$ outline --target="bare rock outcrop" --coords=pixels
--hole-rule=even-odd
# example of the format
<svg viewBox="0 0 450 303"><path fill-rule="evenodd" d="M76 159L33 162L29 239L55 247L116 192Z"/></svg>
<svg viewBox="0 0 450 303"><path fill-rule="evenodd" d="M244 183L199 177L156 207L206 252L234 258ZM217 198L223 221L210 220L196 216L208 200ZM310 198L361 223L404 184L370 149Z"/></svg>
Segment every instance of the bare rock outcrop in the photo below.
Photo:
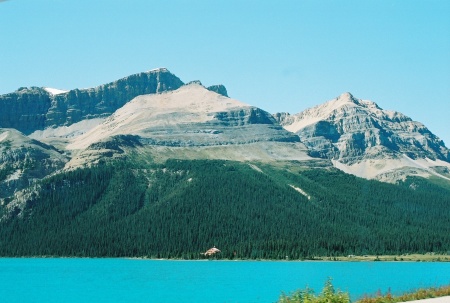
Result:
<svg viewBox="0 0 450 303"><path fill-rule="evenodd" d="M67 126L82 120L108 116L134 98L140 95L160 93L166 91L178 89L184 84L180 79L164 68L158 69L132 75L110 83L87 89L74 89L64 93L53 94L43 88L21 88L15 92L0 96L0 106L2 110L0 114L0 128L14 128L26 134L49 127Z"/></svg>
<svg viewBox="0 0 450 303"><path fill-rule="evenodd" d="M22 189L30 186L37 180L39 180L51 174L60 169L62 169L69 159L60 151L51 146L29 138L18 131L14 129L0 129L0 202Z"/></svg>
<svg viewBox="0 0 450 303"><path fill-rule="evenodd" d="M403 161L407 158L410 164L406 163L405 168L410 165L425 168L438 165L440 160L450 165L450 152L439 138L428 130L422 123L414 121L401 113L382 109L375 102L355 98L349 93L344 93L338 97L321 105L306 110L294 115L283 113L274 114L274 118L286 129L299 135L302 141L308 148L311 156L330 159L336 161L341 165L349 167L370 160L374 163L379 160L396 160ZM380 173L386 174L386 167L377 162L381 168ZM428 161L429 165L422 163L413 164L415 160ZM364 176L365 172L358 172L357 175ZM371 169L376 170L376 166Z"/></svg>

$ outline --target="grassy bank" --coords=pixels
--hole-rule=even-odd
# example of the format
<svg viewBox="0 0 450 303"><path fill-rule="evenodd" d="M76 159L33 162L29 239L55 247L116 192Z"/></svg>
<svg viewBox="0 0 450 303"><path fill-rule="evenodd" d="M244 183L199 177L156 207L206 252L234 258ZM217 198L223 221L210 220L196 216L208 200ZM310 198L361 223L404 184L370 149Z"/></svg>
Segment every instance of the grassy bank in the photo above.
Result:
<svg viewBox="0 0 450 303"><path fill-rule="evenodd" d="M354 255L331 257L322 257L314 258L319 260L340 261L410 261L433 262L450 262L450 254L443 254L427 253L425 254L413 254L391 255L361 255L363 256L358 255Z"/></svg>
<svg viewBox="0 0 450 303"><path fill-rule="evenodd" d="M366 296L355 301L351 301L349 293L336 290L332 284L331 279L327 280L321 293L315 294L314 290L308 288L304 290L299 290L289 295L283 293L280 297L278 303L352 303L391 303L404 302L424 299L441 297L446 296L450 296L450 285L434 288L420 289L397 296L392 295L391 292L384 294L379 293L373 296Z"/></svg>

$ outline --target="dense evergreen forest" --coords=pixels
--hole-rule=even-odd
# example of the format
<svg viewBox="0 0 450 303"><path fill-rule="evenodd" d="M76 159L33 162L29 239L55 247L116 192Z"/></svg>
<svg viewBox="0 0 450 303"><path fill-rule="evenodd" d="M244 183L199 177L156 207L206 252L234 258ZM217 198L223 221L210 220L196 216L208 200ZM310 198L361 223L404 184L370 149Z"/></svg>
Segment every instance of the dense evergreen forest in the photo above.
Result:
<svg viewBox="0 0 450 303"><path fill-rule="evenodd" d="M37 193L27 201L22 210L18 208L0 223L0 256L45 256L116 257L145 256L155 258L175 258L196 259L204 257L200 254L214 245L222 251L218 258L241 258L300 259L318 256L332 256L352 254L394 254L450 251L450 190L445 183L439 184L423 179L409 178L401 184L395 185L361 179L333 169L304 169L291 162L284 167L258 163L250 164L227 161L198 160L169 160L164 165L125 161L98 165L54 175L41 183Z"/></svg>

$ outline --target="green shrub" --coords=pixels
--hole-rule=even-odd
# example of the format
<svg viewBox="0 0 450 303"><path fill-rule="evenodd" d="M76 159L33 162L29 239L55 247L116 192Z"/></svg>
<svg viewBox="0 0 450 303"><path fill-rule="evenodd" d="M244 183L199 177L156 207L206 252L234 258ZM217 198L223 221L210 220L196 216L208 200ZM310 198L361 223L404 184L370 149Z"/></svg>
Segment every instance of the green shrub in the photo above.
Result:
<svg viewBox="0 0 450 303"><path fill-rule="evenodd" d="M328 278L321 293L316 296L313 289L307 288L304 290L298 290L290 295L286 295L283 293L280 297L278 303L350 303L350 297L348 293L341 292L340 290L335 291L334 287L331 282L332 280ZM435 287L424 289L419 289L413 292L406 293L398 296L393 296L390 290L384 295L379 292L379 293L374 296L366 296L354 302L355 303L394 303L411 301L437 297L450 296L450 285L436 288Z"/></svg>
<svg viewBox="0 0 450 303"><path fill-rule="evenodd" d="M338 290L336 291L332 284L331 279L328 279L325 284L323 289L321 293L315 296L313 290L308 288L305 290L299 290L295 292L289 296L282 294L279 300L279 303L349 303L350 299L349 294Z"/></svg>

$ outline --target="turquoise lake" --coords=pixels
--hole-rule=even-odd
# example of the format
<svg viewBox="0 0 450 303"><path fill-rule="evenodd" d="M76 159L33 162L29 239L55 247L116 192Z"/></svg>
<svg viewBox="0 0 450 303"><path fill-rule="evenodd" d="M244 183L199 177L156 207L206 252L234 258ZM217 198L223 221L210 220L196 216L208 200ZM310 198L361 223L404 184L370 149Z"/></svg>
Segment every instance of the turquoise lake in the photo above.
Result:
<svg viewBox="0 0 450 303"><path fill-rule="evenodd" d="M308 286L320 292L327 277L332 277L334 286L344 291L349 291L354 300L365 294L373 294L380 290L385 293L390 287L394 293L411 290L421 287L438 286L450 284L450 263L404 262L333 262L307 261L301 262L285 261L180 261L125 259L38 259L19 258L15 259L3 258L0 262L0 302L187 302L275 302L283 291L287 293Z"/></svg>

